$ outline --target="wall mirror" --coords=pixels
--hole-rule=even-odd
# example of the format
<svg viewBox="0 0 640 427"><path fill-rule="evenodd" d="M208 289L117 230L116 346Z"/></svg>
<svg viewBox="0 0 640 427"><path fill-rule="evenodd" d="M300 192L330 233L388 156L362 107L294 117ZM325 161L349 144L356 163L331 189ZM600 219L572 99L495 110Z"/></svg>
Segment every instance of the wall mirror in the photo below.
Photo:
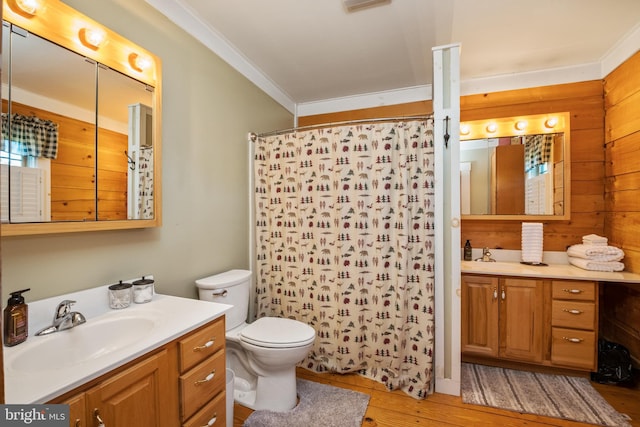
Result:
<svg viewBox="0 0 640 427"><path fill-rule="evenodd" d="M563 112L550 114L523 116L465 122L461 123L460 136L461 215L463 219L520 220L568 220L570 216L570 113Z"/></svg>
<svg viewBox="0 0 640 427"><path fill-rule="evenodd" d="M2 117L0 210L3 236L153 227L161 225L160 148L160 60L152 54L57 0L36 0L29 2L3 0L2 69Z"/></svg>

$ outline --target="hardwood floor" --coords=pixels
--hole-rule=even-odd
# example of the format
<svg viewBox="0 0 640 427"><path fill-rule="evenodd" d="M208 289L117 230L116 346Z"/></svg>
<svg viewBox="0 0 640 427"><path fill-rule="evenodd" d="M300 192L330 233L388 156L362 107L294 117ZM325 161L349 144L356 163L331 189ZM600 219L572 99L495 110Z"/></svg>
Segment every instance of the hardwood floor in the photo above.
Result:
<svg viewBox="0 0 640 427"><path fill-rule="evenodd" d="M361 427L397 427L420 426L501 426L509 427L524 426L561 426L572 427L593 425L559 419L519 413L480 406L464 404L459 397L436 393L423 400L416 400L400 391L389 392L380 384L357 375L317 374L298 367L298 377L309 380L363 392L369 394L371 398ZM593 383L594 386L609 403L620 412L632 417L630 424L634 427L640 427L640 387L630 388ZM235 403L234 410L234 427L241 427L245 419L251 414L251 410Z"/></svg>

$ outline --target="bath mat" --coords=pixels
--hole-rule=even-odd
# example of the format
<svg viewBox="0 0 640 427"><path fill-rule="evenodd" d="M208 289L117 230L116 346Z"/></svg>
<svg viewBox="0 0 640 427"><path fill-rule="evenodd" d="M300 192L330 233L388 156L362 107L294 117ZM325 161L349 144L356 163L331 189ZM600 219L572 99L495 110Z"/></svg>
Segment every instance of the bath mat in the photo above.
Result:
<svg viewBox="0 0 640 427"><path fill-rule="evenodd" d="M627 416L619 413L594 389L586 378L536 373L465 363L463 363L461 376L462 402L471 404L494 407L518 412L578 421L603 426L621 427L630 426Z"/></svg>
<svg viewBox="0 0 640 427"><path fill-rule="evenodd" d="M301 379L297 379L297 391L299 398L299 404L289 412L274 412L266 410L254 411L245 421L242 427L291 427L312 426L335 427L360 427L369 402L370 396L366 394Z"/></svg>

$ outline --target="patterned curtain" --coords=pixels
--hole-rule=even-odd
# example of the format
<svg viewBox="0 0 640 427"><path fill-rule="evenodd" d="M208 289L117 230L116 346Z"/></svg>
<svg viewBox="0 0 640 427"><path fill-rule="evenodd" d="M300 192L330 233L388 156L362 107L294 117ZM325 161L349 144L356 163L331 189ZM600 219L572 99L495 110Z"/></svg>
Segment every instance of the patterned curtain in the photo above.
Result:
<svg viewBox="0 0 640 427"><path fill-rule="evenodd" d="M313 349L301 365L310 370L342 373L356 372L385 384L388 389L400 389L419 399L432 392L434 328L434 179L433 120L362 124L297 132L256 139L255 176L257 283L257 315L294 318L312 325L317 334Z"/></svg>
<svg viewBox="0 0 640 427"><path fill-rule="evenodd" d="M549 161L550 161L552 152L553 142L553 134L539 134L537 135L528 135L524 137L525 153L525 172L530 170Z"/></svg>
<svg viewBox="0 0 640 427"><path fill-rule="evenodd" d="M12 153L18 154L22 156L42 157L52 159L57 158L58 140L58 124L54 122L33 116L25 116L17 114L12 114L9 120L7 113L2 113L2 151L9 151L8 143L10 140Z"/></svg>
<svg viewBox="0 0 640 427"><path fill-rule="evenodd" d="M154 199L153 176L153 147L141 147L138 159L138 172L139 176L138 195L139 193L138 210L140 219L153 219L154 215Z"/></svg>

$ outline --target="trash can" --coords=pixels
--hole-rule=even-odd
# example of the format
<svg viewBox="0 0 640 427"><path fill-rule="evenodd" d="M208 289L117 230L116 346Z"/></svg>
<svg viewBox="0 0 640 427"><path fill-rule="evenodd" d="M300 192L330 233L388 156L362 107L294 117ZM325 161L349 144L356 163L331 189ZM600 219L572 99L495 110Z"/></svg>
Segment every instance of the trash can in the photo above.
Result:
<svg viewBox="0 0 640 427"><path fill-rule="evenodd" d="M233 427L234 421L234 385L235 375L232 369L227 368L226 371L226 427Z"/></svg>

